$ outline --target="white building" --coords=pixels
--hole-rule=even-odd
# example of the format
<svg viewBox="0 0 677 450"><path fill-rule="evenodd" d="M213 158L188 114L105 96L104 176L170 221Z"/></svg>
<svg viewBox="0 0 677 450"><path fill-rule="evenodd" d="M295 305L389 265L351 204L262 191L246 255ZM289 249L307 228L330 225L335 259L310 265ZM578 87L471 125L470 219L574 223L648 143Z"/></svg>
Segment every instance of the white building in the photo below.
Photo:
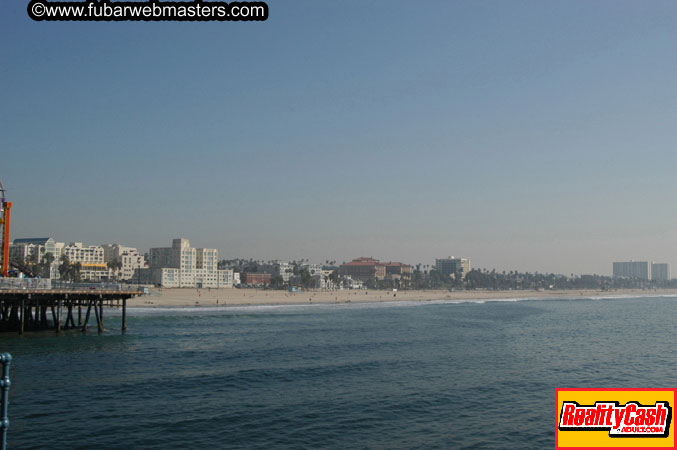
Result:
<svg viewBox="0 0 677 450"><path fill-rule="evenodd" d="M196 258L195 281L196 287L218 287L218 271L217 267L218 259L218 251L215 249L210 249L202 248L200 249L196 249Z"/></svg>
<svg viewBox="0 0 677 450"><path fill-rule="evenodd" d="M319 285L320 289L327 289L331 290L339 288L330 278L331 275L336 269L333 270L321 269L319 280Z"/></svg>
<svg viewBox="0 0 677 450"><path fill-rule="evenodd" d="M71 264L76 263L81 263L80 277L85 281L99 281L109 278L109 270L107 265L104 261L104 249L100 246L85 246L79 242L75 242L63 247L61 254L66 256Z"/></svg>
<svg viewBox="0 0 677 450"><path fill-rule="evenodd" d="M28 262L39 263L45 252L45 247L42 243L32 242L34 240L15 239L13 243L9 245L9 259L11 262L24 263Z"/></svg>
<svg viewBox="0 0 677 450"><path fill-rule="evenodd" d="M281 277L284 283L288 283L294 275L294 267L291 263L287 262L279 261L275 261L272 268L271 273L272 275Z"/></svg>
<svg viewBox="0 0 677 450"><path fill-rule="evenodd" d="M364 282L361 280L356 278L354 279L350 276L344 276L343 279L343 284L349 289L362 289L364 286Z"/></svg>
<svg viewBox="0 0 677 450"><path fill-rule="evenodd" d="M233 283L232 270L221 270L217 269L218 257L218 250L202 248L198 249L190 247L189 239L180 238L173 240L172 247L164 248L151 248L149 254L149 269L141 269L138 275L142 282L170 288L179 287L208 288L232 287Z"/></svg>
<svg viewBox="0 0 677 450"><path fill-rule="evenodd" d="M234 284L234 274L233 269L227 269L223 270L218 270L217 283L217 288L232 288ZM239 273L238 275L238 283L239 281Z"/></svg>
<svg viewBox="0 0 677 450"><path fill-rule="evenodd" d="M461 277L465 277L465 276L470 270L470 260L465 258L456 258L452 256L446 258L436 259L435 267L441 274L450 276L451 275L460 274Z"/></svg>
<svg viewBox="0 0 677 450"><path fill-rule="evenodd" d="M314 288L326 289L326 283L323 275L323 270L321 265L313 264L308 264L301 265L301 269L307 270L313 280Z"/></svg>
<svg viewBox="0 0 677 450"><path fill-rule="evenodd" d="M104 261L107 265L110 261L119 260L122 266L119 272L119 278L122 280L134 281L133 277L137 269L145 268L146 264L144 256L140 254L136 248L122 246L118 244L107 244L102 246L104 250Z"/></svg>
<svg viewBox="0 0 677 450"><path fill-rule="evenodd" d="M301 265L301 269L307 269L311 276L320 275L322 271L322 265L307 263L309 264L303 264Z"/></svg>

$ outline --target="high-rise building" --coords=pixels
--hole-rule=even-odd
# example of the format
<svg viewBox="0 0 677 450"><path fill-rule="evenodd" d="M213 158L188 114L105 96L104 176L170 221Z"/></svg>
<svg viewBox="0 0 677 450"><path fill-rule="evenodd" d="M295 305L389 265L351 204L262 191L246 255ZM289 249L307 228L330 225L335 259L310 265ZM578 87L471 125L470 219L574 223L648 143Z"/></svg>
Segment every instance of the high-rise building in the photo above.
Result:
<svg viewBox="0 0 677 450"><path fill-rule="evenodd" d="M465 258L456 258L452 256L446 258L436 259L436 265L435 263L436 270L442 274L447 276L452 275L460 274L461 277L464 277L470 270L470 260Z"/></svg>
<svg viewBox="0 0 677 450"><path fill-rule="evenodd" d="M218 287L218 270L217 266L218 262L218 251L214 249L199 248L201 249L196 249L196 256L195 279L196 287Z"/></svg>
<svg viewBox="0 0 677 450"><path fill-rule="evenodd" d="M626 262L613 262L613 276L620 278L636 278L646 280L652 279L652 264L647 261L628 261Z"/></svg>
<svg viewBox="0 0 677 450"><path fill-rule="evenodd" d="M670 264L666 263L652 263L651 272L652 280L661 281L670 281L671 279Z"/></svg>
<svg viewBox="0 0 677 450"><path fill-rule="evenodd" d="M180 238L173 240L172 247L164 248L151 248L149 252L149 269L141 269L137 276L144 283L150 283L164 287L186 287L209 288L232 287L233 278L232 270L221 270L217 269L218 257L218 250L202 248L198 249L190 247L189 239Z"/></svg>
<svg viewBox="0 0 677 450"><path fill-rule="evenodd" d="M151 248L149 251L149 264L152 283L158 285L165 287L195 287L196 249L191 247L188 239L181 238L172 240L172 246L164 248Z"/></svg>

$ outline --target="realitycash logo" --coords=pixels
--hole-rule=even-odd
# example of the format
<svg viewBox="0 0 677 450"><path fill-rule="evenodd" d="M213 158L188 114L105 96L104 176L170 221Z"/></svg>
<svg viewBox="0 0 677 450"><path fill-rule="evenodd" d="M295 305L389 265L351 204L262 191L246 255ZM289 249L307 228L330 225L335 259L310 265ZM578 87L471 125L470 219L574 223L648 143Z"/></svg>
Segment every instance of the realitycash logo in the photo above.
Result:
<svg viewBox="0 0 677 450"><path fill-rule="evenodd" d="M675 400L675 389L556 389L557 416L556 439L556 449L613 448L677 448L675 444L673 417L673 408Z"/></svg>
<svg viewBox="0 0 677 450"><path fill-rule="evenodd" d="M668 437L672 414L672 409L667 402L659 402L652 406L647 406L634 402L621 406L616 402L597 402L593 405L580 405L576 402L564 402L560 414L559 431L574 430L582 431L597 430L609 430L609 437Z"/></svg>

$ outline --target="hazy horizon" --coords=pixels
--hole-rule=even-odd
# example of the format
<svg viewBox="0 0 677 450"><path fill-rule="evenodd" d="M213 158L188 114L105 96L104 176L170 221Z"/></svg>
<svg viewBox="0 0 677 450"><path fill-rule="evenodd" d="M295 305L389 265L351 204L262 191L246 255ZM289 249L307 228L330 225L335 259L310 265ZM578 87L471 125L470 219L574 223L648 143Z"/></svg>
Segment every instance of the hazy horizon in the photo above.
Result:
<svg viewBox="0 0 677 450"><path fill-rule="evenodd" d="M269 2L269 18L266 22L220 23L34 22L26 15L26 1L0 4L0 44L2 99L0 106L0 177L13 204L11 238L51 236L60 241L93 244L116 242L144 249L171 245L172 238L185 237L196 247L218 248L220 258L348 260L360 256L427 264L450 255L470 258L473 267L539 272L611 274L611 262L630 259L673 263L677 242L674 169L677 165L677 3L670 1L438 2Z"/></svg>

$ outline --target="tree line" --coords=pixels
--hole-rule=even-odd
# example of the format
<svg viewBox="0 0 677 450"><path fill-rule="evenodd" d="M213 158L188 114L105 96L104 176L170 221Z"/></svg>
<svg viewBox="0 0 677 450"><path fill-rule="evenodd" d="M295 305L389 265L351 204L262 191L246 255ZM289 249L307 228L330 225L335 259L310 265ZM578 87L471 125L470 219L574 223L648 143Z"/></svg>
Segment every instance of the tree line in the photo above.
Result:
<svg viewBox="0 0 677 450"><path fill-rule="evenodd" d="M658 280L647 280L636 278L619 278L594 274L590 275L566 275L550 273L507 271L500 272L495 270L481 269L472 269L462 277L456 274L445 275L434 269L427 271L421 271L420 264L413 270L411 287L415 289L432 289L503 290L538 290L542 289L569 290L581 289L598 290L673 288L677 286L677 280L664 281Z"/></svg>

